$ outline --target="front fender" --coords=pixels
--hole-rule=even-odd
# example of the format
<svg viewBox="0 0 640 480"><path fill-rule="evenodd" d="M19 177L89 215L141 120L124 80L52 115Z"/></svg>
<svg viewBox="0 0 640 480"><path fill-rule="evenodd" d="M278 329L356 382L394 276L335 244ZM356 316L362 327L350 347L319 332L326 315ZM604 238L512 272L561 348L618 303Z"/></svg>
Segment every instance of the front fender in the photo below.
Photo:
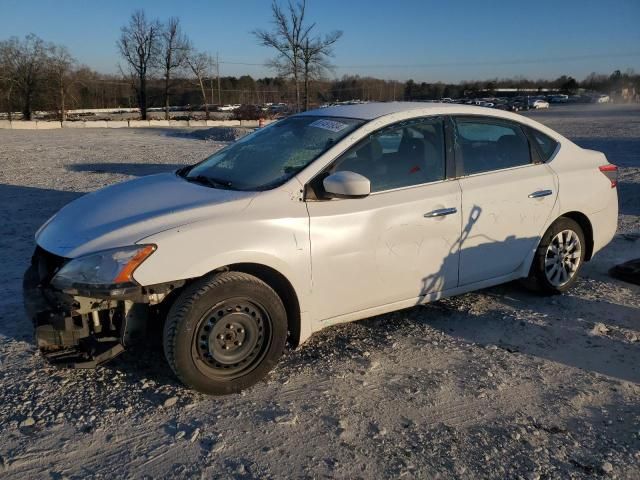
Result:
<svg viewBox="0 0 640 480"><path fill-rule="evenodd" d="M204 221L172 229L144 238L139 242L156 244L158 248L147 260L136 269L133 276L142 286L201 277L210 272L231 264L244 263L260 264L276 270L289 280L296 292L302 311L305 311L311 288L311 263L309 243L309 222L306 209L302 203L292 204L298 207L298 214L268 219L248 218L244 215L236 220L225 221L220 219L213 221Z"/></svg>

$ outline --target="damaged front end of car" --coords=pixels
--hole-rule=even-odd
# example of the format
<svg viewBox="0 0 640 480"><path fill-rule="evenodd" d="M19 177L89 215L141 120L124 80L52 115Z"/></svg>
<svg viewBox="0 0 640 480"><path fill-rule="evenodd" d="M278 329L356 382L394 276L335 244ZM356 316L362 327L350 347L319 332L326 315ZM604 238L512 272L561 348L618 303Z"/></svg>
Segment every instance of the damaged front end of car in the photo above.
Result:
<svg viewBox="0 0 640 480"><path fill-rule="evenodd" d="M23 293L25 309L35 328L35 341L43 356L56 365L77 368L92 368L117 356L130 344L145 335L150 311L185 282L176 282L144 287L133 280L133 270L156 250L154 245L135 246L99 252L74 259L69 259L55 255L39 247L35 250L31 263L24 276Z"/></svg>

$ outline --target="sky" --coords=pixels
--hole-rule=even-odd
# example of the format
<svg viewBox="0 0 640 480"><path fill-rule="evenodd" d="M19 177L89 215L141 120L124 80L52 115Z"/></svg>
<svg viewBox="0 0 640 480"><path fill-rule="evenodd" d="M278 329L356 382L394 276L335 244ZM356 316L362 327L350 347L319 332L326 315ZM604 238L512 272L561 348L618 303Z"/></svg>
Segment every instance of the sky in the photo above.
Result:
<svg viewBox="0 0 640 480"><path fill-rule="evenodd" d="M348 74L368 75L386 79L452 82L521 76L534 79L555 78L565 73L581 80L591 72L609 73L630 68L640 71L640 0L367 0L307 0L307 19L316 23L315 31L319 34L341 29L344 33L335 49L333 78ZM274 75L263 64L274 54L258 44L250 32L257 28L270 29L270 0L103 0L0 0L0 39L33 33L48 41L65 45L80 62L103 73L117 73L119 61L116 44L121 29L134 9L143 8L148 16L162 20L172 16L179 17L184 30L198 49L219 54L221 75L251 75L255 77Z"/></svg>

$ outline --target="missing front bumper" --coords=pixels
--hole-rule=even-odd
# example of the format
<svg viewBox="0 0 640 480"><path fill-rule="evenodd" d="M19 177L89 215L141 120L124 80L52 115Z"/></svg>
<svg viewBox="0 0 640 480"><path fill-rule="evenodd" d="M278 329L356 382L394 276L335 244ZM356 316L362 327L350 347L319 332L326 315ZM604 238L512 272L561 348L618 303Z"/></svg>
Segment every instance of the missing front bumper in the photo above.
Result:
<svg viewBox="0 0 640 480"><path fill-rule="evenodd" d="M37 270L32 266L25 273L23 284L23 295L25 309L34 326L35 342L44 357L56 365L75 368L93 368L114 358L124 351L124 346L130 337L140 313L133 302L70 296L41 285Z"/></svg>

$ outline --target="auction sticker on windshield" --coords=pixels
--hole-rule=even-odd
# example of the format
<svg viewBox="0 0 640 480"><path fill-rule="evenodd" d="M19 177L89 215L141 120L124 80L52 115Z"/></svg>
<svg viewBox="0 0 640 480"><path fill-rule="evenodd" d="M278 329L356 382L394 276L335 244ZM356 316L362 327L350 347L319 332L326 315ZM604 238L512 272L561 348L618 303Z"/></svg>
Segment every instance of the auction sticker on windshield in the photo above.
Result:
<svg viewBox="0 0 640 480"><path fill-rule="evenodd" d="M318 120L308 125L310 126L328 130L334 132L338 132L349 126L343 123L331 120L321 119L323 120Z"/></svg>

